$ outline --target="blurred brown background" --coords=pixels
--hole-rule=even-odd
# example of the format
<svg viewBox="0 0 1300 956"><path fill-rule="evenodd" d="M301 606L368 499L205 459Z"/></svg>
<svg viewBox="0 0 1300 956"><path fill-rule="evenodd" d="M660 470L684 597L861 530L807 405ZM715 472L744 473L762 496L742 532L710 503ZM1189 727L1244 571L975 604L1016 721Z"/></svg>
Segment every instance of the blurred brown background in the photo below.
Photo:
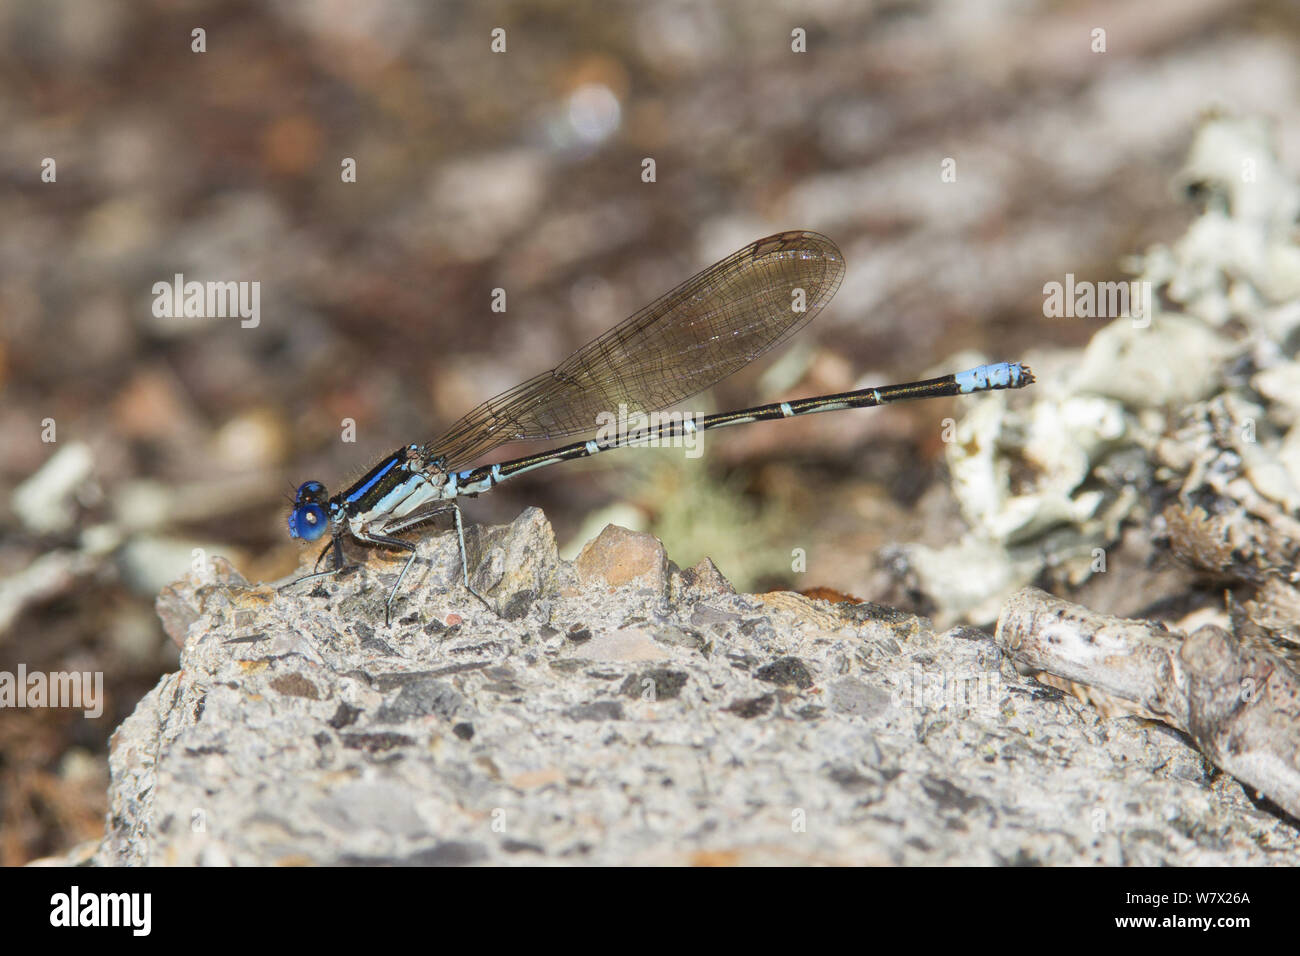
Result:
<svg viewBox="0 0 1300 956"><path fill-rule="evenodd" d="M1092 323L1042 319L1042 284L1062 277L1119 278L1122 257L1178 232L1189 214L1169 185L1200 114L1214 107L1272 117L1285 163L1300 162L1300 11L1282 0L1149 0L1145 2L772 2L670 3L164 2L7 0L0 20L0 670L103 670L109 706L98 721L54 709L0 711L0 862L13 865L98 835L103 823L107 736L177 656L151 611L157 588L188 571L194 547L229 556L250 581L287 575L303 553L285 536L286 492L311 477L338 491L381 453L431 436L479 401L543 369L707 264L757 237L789 227L818 229L841 244L850 270L837 299L775 364L737 376L709 399L717 408L922 377L963 349L1016 360L1028 349L1086 342ZM951 532L950 515L913 507L941 480L940 403L734 430L708 442L704 460L684 463L679 452L628 452L519 479L466 506L471 521L507 521L528 503L544 507L569 551L608 519L658 532L681 565L709 554L739 587L830 585L869 599L880 545ZM260 326L243 329L237 319L154 318L152 285L173 277L261 282ZM84 442L94 462L64 523L34 525L13 493L61 448ZM793 547L808 551L807 573L789 572ZM356 419L357 443L339 441L341 419ZM508 291L508 312L489 310L494 287ZM340 180L344 158L357 160L357 183ZM792 29L806 30L807 53L792 53ZM42 420L55 420L58 443L41 442ZM952 157L958 180L941 184L940 163ZM490 51L492 29L505 29L506 53ZM57 182L40 181L44 158L57 161ZM643 158L656 160L657 182L641 182ZM192 52L192 29L206 30L206 53ZM1106 53L1091 51L1096 28L1105 30Z"/></svg>

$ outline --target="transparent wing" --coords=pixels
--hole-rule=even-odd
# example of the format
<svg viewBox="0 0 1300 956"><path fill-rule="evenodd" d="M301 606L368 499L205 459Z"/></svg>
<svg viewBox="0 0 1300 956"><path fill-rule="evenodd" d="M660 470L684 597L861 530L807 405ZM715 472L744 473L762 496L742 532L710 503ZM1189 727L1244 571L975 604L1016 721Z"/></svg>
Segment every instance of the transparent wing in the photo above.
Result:
<svg viewBox="0 0 1300 956"><path fill-rule="evenodd" d="M500 445L516 441L564 437L596 431L599 412L617 413L622 403L632 412L658 411L707 389L771 349L806 325L835 294L846 271L842 253L829 238L810 231L789 231L758 240L704 270L578 350L561 364L479 405L422 450L428 457L441 459L448 470L460 468Z"/></svg>

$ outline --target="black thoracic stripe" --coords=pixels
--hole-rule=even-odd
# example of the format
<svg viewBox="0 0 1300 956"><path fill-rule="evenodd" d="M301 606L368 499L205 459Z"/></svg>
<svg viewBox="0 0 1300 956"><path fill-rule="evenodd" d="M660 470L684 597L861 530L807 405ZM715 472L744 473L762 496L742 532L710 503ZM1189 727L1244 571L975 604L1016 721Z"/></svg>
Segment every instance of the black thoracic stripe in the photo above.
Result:
<svg viewBox="0 0 1300 956"><path fill-rule="evenodd" d="M401 466L408 456L406 448L401 448L382 460L365 475L338 497L354 514L368 511L394 487L410 477L409 472Z"/></svg>

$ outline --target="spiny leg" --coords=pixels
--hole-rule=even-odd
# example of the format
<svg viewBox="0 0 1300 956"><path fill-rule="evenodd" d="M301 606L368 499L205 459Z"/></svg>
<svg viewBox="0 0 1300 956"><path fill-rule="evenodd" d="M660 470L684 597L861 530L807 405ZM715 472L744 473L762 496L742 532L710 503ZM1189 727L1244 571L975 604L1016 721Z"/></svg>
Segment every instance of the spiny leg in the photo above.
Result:
<svg viewBox="0 0 1300 956"><path fill-rule="evenodd" d="M493 606L471 585L468 573L468 557L462 515L455 500L441 504L433 510L410 515L384 530L398 532L430 520L437 515L449 510L453 513L454 523L456 528L459 554L462 568L462 578L466 589L482 603L491 610Z"/></svg>
<svg viewBox="0 0 1300 956"><path fill-rule="evenodd" d="M385 606L385 625L390 627L392 604L410 567L417 556L417 545L399 538L364 531L355 536L365 543L411 552L388 596ZM453 501L448 507L453 513L457 534L463 581L467 590L488 608L492 609L491 603L470 584L468 572L468 559L465 541L463 521L459 507ZM326 546L316 560L315 567L333 550L335 566L325 571L315 571L282 586L281 590L311 579L333 575L344 569L342 543L336 536ZM391 530L399 531L431 518L434 514L426 514L404 522ZM449 510L441 507L438 511Z"/></svg>
<svg viewBox="0 0 1300 956"><path fill-rule="evenodd" d="M334 553L334 571L336 572L342 568L342 553L341 544L336 537L332 537L330 541L322 551L315 562L313 573L318 571L320 563L332 549Z"/></svg>
<svg viewBox="0 0 1300 956"><path fill-rule="evenodd" d="M457 503L453 499L450 503L450 507L453 513L458 539L463 579L466 589L483 603L486 608L492 609L492 604L471 585L468 573L468 558L466 549L462 516Z"/></svg>
<svg viewBox="0 0 1300 956"><path fill-rule="evenodd" d="M393 601L409 568L417 556L417 545L398 538L366 533L364 537L365 542L377 544L400 550L408 550L410 554L388 596L385 607L385 626L391 626L391 609Z"/></svg>
<svg viewBox="0 0 1300 956"><path fill-rule="evenodd" d="M344 569L343 554L340 541L336 538L331 538L316 560L313 572L298 578L281 586L277 590L282 591L308 580L329 576L336 574ZM333 567L323 572L316 570L324 558L332 549L334 554Z"/></svg>

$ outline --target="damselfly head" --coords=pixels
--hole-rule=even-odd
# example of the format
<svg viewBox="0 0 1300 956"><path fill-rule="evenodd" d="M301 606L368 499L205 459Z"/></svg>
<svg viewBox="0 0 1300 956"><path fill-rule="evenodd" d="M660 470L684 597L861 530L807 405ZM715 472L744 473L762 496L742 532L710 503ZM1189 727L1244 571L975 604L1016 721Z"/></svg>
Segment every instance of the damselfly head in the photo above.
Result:
<svg viewBox="0 0 1300 956"><path fill-rule="evenodd" d="M293 508L288 518L288 527L291 538L314 541L321 537L328 525L327 509L328 494L324 485L316 481L308 481L298 487Z"/></svg>

